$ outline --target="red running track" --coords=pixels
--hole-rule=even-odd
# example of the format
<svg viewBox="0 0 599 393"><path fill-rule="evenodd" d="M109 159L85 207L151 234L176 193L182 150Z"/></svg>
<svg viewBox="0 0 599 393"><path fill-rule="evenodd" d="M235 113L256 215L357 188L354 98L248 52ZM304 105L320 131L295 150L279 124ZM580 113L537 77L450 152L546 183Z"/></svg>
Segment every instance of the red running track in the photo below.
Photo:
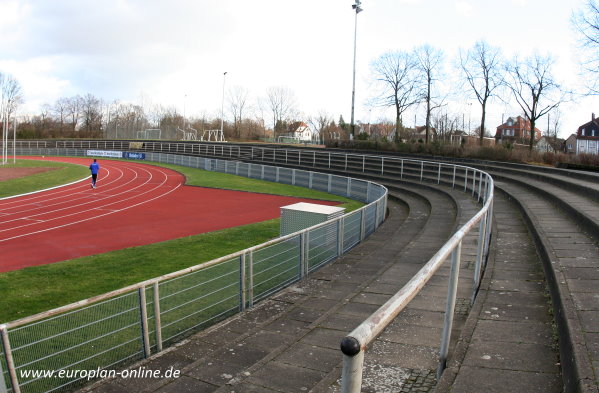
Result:
<svg viewBox="0 0 599 393"><path fill-rule="evenodd" d="M262 221L279 217L280 207L298 202L311 200L289 197L205 188L184 185L185 177L176 171L137 162L125 162L99 159L101 167L96 190L91 188L91 181L87 179L53 189L22 196L0 199L0 272L3 272L126 248L148 244ZM45 158L45 160L68 162L89 166L91 159L77 158ZM331 205L335 202L319 201L318 203Z"/></svg>

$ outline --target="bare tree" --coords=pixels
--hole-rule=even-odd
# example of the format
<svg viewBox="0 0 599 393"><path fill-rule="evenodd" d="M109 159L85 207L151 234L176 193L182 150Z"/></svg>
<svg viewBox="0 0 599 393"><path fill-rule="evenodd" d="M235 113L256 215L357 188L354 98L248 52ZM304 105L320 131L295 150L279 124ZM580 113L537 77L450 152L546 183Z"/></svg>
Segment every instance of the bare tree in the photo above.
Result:
<svg viewBox="0 0 599 393"><path fill-rule="evenodd" d="M269 108L272 112L273 124L273 136L276 138L278 134L284 129L284 123L289 120L289 119L294 112L296 103L293 91L286 87L272 87L267 90L267 100Z"/></svg>
<svg viewBox="0 0 599 393"><path fill-rule="evenodd" d="M549 56L542 56L535 54L528 58L524 62L520 62L515 58L511 63L507 65L507 73L509 77L509 82L507 85L530 124L531 129L530 132L529 149L532 151L535 139L535 127L537 120L552 110L558 107L565 99L566 95L562 88L555 80L552 74L552 68L555 62L553 58Z"/></svg>
<svg viewBox="0 0 599 393"><path fill-rule="evenodd" d="M78 123L80 116L82 98L79 95L68 98L66 98L67 102L67 106L66 108L67 112L67 116L71 119L71 125L73 131L77 130Z"/></svg>
<svg viewBox="0 0 599 393"><path fill-rule="evenodd" d="M599 3L595 0L587 0L585 7L572 17L572 22L575 29L579 35L579 45L582 53L581 64L583 70L592 75L593 79L590 86L588 86L590 94L599 94Z"/></svg>
<svg viewBox="0 0 599 393"><path fill-rule="evenodd" d="M415 54L418 60L418 66L423 77L424 83L422 96L426 106L426 126L425 143L429 143L431 116L432 111L442 106L443 104L443 99L437 96L433 91L435 82L441 72L440 68L444 59L444 55L442 51L429 45L425 45L415 49Z"/></svg>
<svg viewBox="0 0 599 393"><path fill-rule="evenodd" d="M334 123L333 117L324 110L320 110L316 116L310 117L309 122L313 129L317 131L320 139L324 139L325 133L331 124Z"/></svg>
<svg viewBox="0 0 599 393"><path fill-rule="evenodd" d="M240 86L236 86L229 90L229 95L228 99L231 113L233 114L234 122L234 133L239 140L241 137L241 125L243 118L244 111L247 109L249 93L247 89Z"/></svg>
<svg viewBox="0 0 599 393"><path fill-rule="evenodd" d="M86 131L90 132L96 132L101 130L102 113L101 110L101 101L90 93L88 93L82 98L81 103L81 110L83 125Z"/></svg>
<svg viewBox="0 0 599 393"><path fill-rule="evenodd" d="M412 53L396 51L385 53L371 63L371 70L381 92L373 101L375 105L390 107L395 107L395 142L400 141L404 128L402 124L402 114L409 108L418 103L419 99L417 88L419 84L417 69L417 60Z"/></svg>
<svg viewBox="0 0 599 393"><path fill-rule="evenodd" d="M0 72L0 120L5 116L7 121L8 121L19 105L23 102L22 91L20 84L12 75Z"/></svg>
<svg viewBox="0 0 599 393"><path fill-rule="evenodd" d="M489 100L498 90L504 84L504 79L501 66L502 64L501 52L499 48L490 47L485 41L477 41L475 45L464 54L460 49L459 54L460 67L464 74L465 81L481 106L480 138L479 139L480 146L483 146L485 130L486 107Z"/></svg>
<svg viewBox="0 0 599 393"><path fill-rule="evenodd" d="M545 135L553 139L557 139L558 137L561 126L562 114L560 109L557 108L547 114L548 118L548 123L547 130Z"/></svg>

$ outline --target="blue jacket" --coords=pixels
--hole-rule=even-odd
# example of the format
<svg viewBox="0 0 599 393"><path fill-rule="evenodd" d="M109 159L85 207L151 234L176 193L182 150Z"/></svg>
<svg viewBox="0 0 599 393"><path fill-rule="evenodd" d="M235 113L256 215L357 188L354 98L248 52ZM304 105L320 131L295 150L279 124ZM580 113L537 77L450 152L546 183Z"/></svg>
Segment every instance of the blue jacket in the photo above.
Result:
<svg viewBox="0 0 599 393"><path fill-rule="evenodd" d="M99 170L100 170L100 166L97 162L93 162L90 166L89 169L91 170L91 174L98 174Z"/></svg>

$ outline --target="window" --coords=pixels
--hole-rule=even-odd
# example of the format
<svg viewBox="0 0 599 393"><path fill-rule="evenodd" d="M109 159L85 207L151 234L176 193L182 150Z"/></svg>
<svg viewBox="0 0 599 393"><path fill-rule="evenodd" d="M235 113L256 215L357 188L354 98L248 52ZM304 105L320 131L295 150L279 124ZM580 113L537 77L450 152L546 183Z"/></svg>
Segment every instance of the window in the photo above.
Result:
<svg viewBox="0 0 599 393"><path fill-rule="evenodd" d="M567 145L567 149L570 150L571 150L573 146L571 143Z"/></svg>
<svg viewBox="0 0 599 393"><path fill-rule="evenodd" d="M582 128L581 131L581 136L585 136L585 128Z"/></svg>

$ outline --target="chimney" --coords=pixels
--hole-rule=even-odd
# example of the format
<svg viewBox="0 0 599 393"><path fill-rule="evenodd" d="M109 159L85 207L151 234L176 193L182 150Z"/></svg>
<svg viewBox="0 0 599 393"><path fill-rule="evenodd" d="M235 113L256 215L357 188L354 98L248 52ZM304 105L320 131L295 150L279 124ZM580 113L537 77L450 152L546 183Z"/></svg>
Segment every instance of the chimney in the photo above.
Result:
<svg viewBox="0 0 599 393"><path fill-rule="evenodd" d="M592 121L596 120L595 119L595 115L596 114L592 113Z"/></svg>

